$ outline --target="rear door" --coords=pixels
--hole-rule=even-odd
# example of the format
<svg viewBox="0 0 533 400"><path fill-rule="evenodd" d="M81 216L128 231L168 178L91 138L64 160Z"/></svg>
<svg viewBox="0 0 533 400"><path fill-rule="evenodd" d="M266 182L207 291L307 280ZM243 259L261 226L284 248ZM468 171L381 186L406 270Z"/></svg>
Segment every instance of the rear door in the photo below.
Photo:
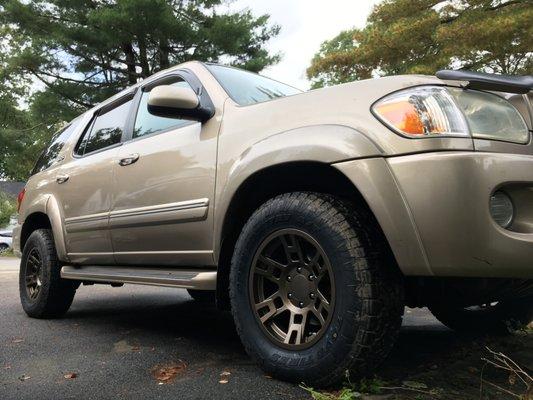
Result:
<svg viewBox="0 0 533 400"><path fill-rule="evenodd" d="M112 245L108 229L108 222L113 185L113 167L116 161L124 129L133 100L133 95L128 95L98 110L85 129L69 160L62 165L57 174L56 183L56 194L62 206L65 230L67 251L70 261L77 263L110 264L114 262Z"/></svg>
<svg viewBox="0 0 533 400"><path fill-rule="evenodd" d="M128 132L129 138L118 151L117 161L114 165L114 199L110 215L110 229L116 262L120 264L135 264L204 266L212 264L213 205L216 165L217 137L220 122L216 117L203 124L199 122L154 116L147 111L148 94L155 86L166 84L189 86L198 93L203 90L197 78L187 71L178 71L163 77L142 87L136 94L135 102L136 112L131 120Z"/></svg>

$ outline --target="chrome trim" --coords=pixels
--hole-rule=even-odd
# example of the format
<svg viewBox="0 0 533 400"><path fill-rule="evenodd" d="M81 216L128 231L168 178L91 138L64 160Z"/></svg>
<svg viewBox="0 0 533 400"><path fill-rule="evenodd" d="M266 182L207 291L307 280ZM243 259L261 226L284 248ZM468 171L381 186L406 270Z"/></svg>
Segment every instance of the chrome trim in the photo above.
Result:
<svg viewBox="0 0 533 400"><path fill-rule="evenodd" d="M165 212L178 211L191 209L205 207L209 206L209 199L203 198L204 199L199 199L159 205L135 208L122 210L112 211L109 213L111 219L119 217L124 217L137 216Z"/></svg>
<svg viewBox="0 0 533 400"><path fill-rule="evenodd" d="M99 221L100 220L104 220L108 218L109 214L110 213L107 212L103 213L92 214L76 217L66 218L65 221L66 224L89 222Z"/></svg>
<svg viewBox="0 0 533 400"><path fill-rule="evenodd" d="M216 290L217 272L214 270L187 270L155 268L118 267L112 266L86 266L82 267L64 266L61 270L61 277L65 279L100 282L127 283L160 286L176 287L199 290Z"/></svg>
<svg viewBox="0 0 533 400"><path fill-rule="evenodd" d="M198 254L211 254L214 252L210 250L199 250L197 251L143 251L121 252L116 252L113 254L118 255L136 255L134 254L143 255L186 255L193 254L191 255Z"/></svg>

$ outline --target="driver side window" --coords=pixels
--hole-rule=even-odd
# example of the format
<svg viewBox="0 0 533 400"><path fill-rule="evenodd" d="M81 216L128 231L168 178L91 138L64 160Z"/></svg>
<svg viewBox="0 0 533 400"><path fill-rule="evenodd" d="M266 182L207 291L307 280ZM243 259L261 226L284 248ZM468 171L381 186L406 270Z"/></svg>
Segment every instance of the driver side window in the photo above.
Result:
<svg viewBox="0 0 533 400"><path fill-rule="evenodd" d="M174 128L178 128L186 124L190 123L190 121L181 119L161 117L153 115L148 112L148 100L150 92L151 91L143 89L142 95L136 117L133 135L133 139L140 137L149 135ZM164 84L173 86L190 88L189 84L180 78L176 78L177 80L172 83L165 82Z"/></svg>

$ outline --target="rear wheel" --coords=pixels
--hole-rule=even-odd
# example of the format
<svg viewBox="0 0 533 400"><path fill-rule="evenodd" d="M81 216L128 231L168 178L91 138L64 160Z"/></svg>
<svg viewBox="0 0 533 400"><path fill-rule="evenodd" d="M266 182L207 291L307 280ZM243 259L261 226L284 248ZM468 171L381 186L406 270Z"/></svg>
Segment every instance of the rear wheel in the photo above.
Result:
<svg viewBox="0 0 533 400"><path fill-rule="evenodd" d="M232 309L238 332L247 351L269 373L280 378L298 382L305 382L314 387L328 386L342 380L347 369L357 375L369 374L387 356L394 343L400 328L403 311L403 286L401 277L380 234L376 231L374 221L370 219L367 211L328 195L298 192L279 196L267 202L254 213L243 229L237 242L232 262L230 278L230 293Z"/></svg>
<svg viewBox="0 0 533 400"><path fill-rule="evenodd" d="M60 275L60 265L57 258L52 233L49 229L39 229L32 233L25 244L21 260L19 276L19 289L22 306L27 315L34 318L52 318L59 317L67 312L72 302L78 283L62 279Z"/></svg>
<svg viewBox="0 0 533 400"><path fill-rule="evenodd" d="M434 316L445 325L452 329L460 332L477 333L509 334L516 330L523 328L533 320L533 297L526 297L518 299L508 299L503 301L469 307L455 307L444 304L433 305L429 307Z"/></svg>

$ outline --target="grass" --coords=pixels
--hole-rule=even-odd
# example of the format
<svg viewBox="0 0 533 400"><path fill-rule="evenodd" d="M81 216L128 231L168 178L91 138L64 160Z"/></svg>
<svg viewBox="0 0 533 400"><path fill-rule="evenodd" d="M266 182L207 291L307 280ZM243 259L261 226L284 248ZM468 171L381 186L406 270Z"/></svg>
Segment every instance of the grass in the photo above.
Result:
<svg viewBox="0 0 533 400"><path fill-rule="evenodd" d="M485 336L479 337L460 335L453 332L434 332L406 333L387 362L378 371L380 376L354 381L346 377L346 382L340 389L331 391L316 390L310 387L302 386L314 400L333 400L376 399L383 397L389 400L511 400L533 400L533 324L527 328L512 335L503 337Z"/></svg>
<svg viewBox="0 0 533 400"><path fill-rule="evenodd" d="M9 249L2 253L0 253L0 257L16 257L14 253L12 248Z"/></svg>

